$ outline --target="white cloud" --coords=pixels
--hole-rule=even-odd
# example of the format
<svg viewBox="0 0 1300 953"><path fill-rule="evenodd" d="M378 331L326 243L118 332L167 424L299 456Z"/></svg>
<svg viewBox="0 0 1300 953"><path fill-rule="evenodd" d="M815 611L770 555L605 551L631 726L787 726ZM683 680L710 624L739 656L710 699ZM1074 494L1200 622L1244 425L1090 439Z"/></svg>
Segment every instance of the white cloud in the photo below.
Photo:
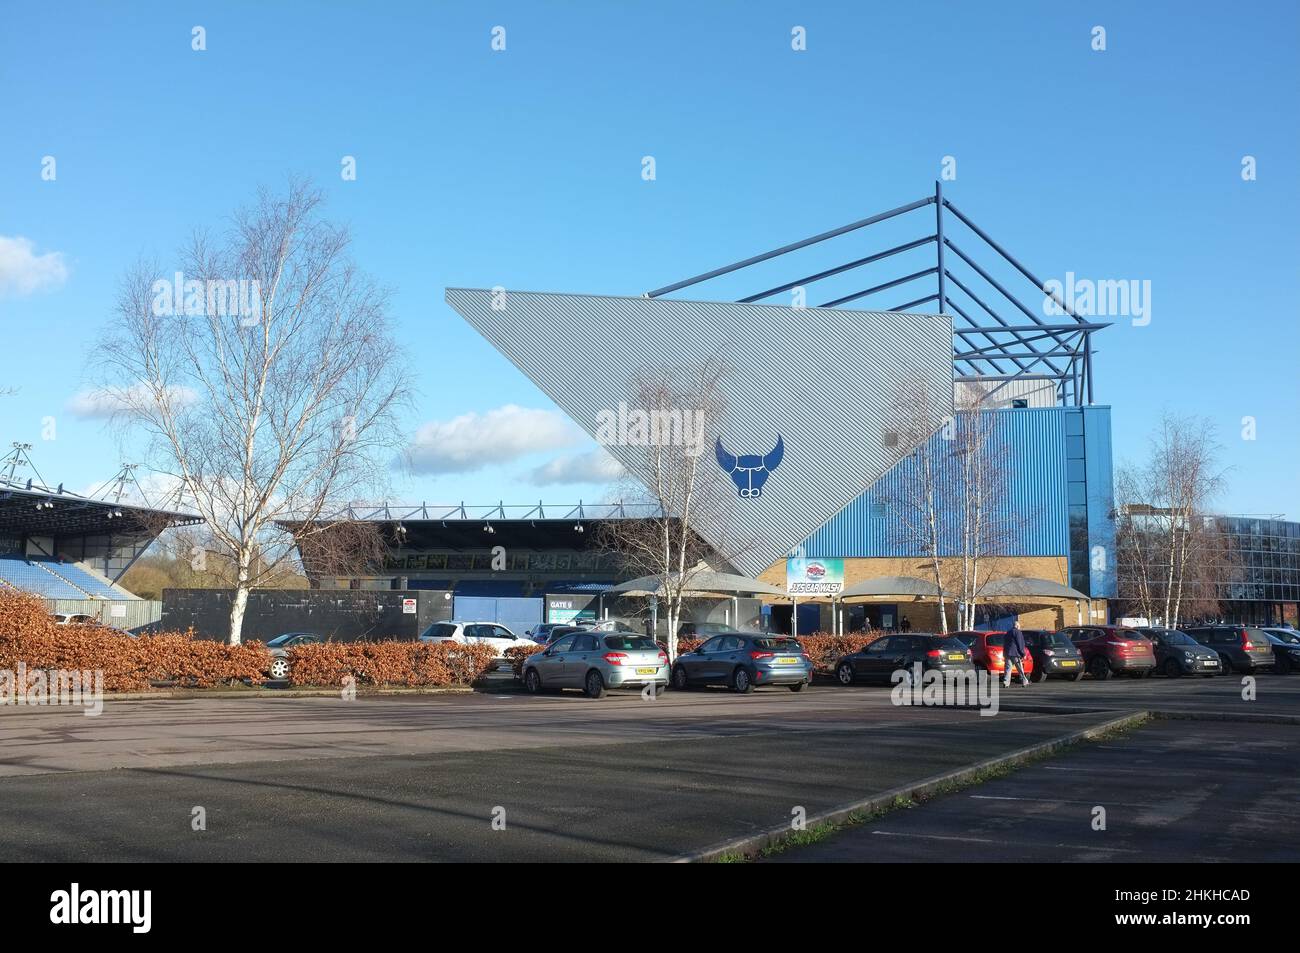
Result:
<svg viewBox="0 0 1300 953"><path fill-rule="evenodd" d="M571 421L555 411L523 408L516 405L505 405L482 414L472 412L446 421L433 421L419 427L407 451L411 469L418 474L434 474L471 472L492 464L509 462L533 453L551 451L573 445L585 436Z"/></svg>
<svg viewBox="0 0 1300 953"><path fill-rule="evenodd" d="M62 253L50 252L35 254L33 241L19 236L11 237L0 235L0 295L22 296L60 285L68 278L69 270Z"/></svg>
<svg viewBox="0 0 1300 953"><path fill-rule="evenodd" d="M623 477L625 472L621 464L601 448L587 453L558 457L534 469L530 475L531 482L538 486L546 486L566 484L600 484L613 482Z"/></svg>
<svg viewBox="0 0 1300 953"><path fill-rule="evenodd" d="M66 405L67 411L76 417L88 419L106 419L123 410L131 403L146 402L152 398L144 383L139 383L126 392L101 389L82 390L69 399ZM191 404L197 399L196 393L189 388L177 387L172 389L173 403L180 406Z"/></svg>

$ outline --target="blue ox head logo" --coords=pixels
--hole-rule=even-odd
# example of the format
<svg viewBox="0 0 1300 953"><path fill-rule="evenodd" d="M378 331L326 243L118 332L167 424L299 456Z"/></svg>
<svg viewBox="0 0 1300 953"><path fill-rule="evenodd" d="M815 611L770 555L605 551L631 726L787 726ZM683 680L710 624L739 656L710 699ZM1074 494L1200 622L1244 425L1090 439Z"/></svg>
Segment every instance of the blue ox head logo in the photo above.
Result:
<svg viewBox="0 0 1300 953"><path fill-rule="evenodd" d="M730 475L738 490L739 497L747 499L761 497L762 488L768 477L779 465L782 459L784 450L782 437L778 434L778 439L774 448L764 456L752 455L733 456L726 451L721 442L720 438L716 441L715 450L717 461L722 470Z"/></svg>

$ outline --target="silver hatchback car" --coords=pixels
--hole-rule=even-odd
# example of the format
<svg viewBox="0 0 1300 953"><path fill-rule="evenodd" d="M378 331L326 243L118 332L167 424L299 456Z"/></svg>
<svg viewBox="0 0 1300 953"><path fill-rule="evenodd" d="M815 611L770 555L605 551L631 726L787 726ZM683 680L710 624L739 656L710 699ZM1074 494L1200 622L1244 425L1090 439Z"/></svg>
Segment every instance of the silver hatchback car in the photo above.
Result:
<svg viewBox="0 0 1300 953"><path fill-rule="evenodd" d="M544 651L527 656L523 665L522 678L528 692L535 694L551 689L580 688L591 698L598 698L608 689L642 689L649 685L656 694L666 689L669 679L667 656L653 640L640 635L625 633L584 631L561 636Z"/></svg>

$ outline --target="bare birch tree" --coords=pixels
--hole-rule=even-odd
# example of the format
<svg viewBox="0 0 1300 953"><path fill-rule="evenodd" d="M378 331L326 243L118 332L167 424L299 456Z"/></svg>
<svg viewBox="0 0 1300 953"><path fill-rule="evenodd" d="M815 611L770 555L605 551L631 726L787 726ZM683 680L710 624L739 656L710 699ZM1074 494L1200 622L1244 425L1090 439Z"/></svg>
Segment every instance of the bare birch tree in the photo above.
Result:
<svg viewBox="0 0 1300 953"><path fill-rule="evenodd" d="M177 481L181 498L205 520L213 542L230 564L233 590L228 642L239 643L249 590L276 576L296 545L337 525L334 513L344 504L373 493L400 438L396 414L408 395L407 372L391 330L388 294L360 272L348 256L349 232L321 218L321 194L295 181L282 196L263 191L254 204L235 213L229 231L215 240L200 231L180 253L176 269L140 264L125 277L108 337L98 350L98 375L103 399L113 407L127 439L138 439L152 467ZM299 539L276 524L284 519L299 521Z"/></svg>
<svg viewBox="0 0 1300 953"><path fill-rule="evenodd" d="M1177 624L1186 604L1204 612L1206 598L1204 585L1197 582L1208 577L1212 564L1225 562L1226 547L1208 510L1212 501L1221 493L1225 478L1217 463L1219 449L1213 426L1208 420L1165 413L1151 438L1149 457L1143 465L1122 468L1116 482L1117 510L1117 565L1122 598L1141 607L1143 614L1171 626Z"/></svg>
<svg viewBox="0 0 1300 953"><path fill-rule="evenodd" d="M633 413L644 415L648 429L644 441L634 439L627 442L637 448L621 492L624 501L647 506L655 514L643 520L609 521L602 530L601 546L618 556L629 571L657 576L663 581L659 602L666 617L669 660L677 657L677 632L694 581L710 562L730 561L743 549L719 537L715 528L726 525L725 513L735 492L719 469L711 464L712 449L706 438L726 409L719 385L727 371L724 365L711 361L686 369L660 369L643 373L633 384L630 405ZM706 523L715 529L707 542L696 529Z"/></svg>
<svg viewBox="0 0 1300 953"><path fill-rule="evenodd" d="M932 394L921 380L900 386L889 411L890 430L887 435L903 468L894 489L885 494L883 502L892 509L897 541L924 558L936 587L941 631L947 633L948 580L944 565L944 514L951 491L943 484L949 465L945 458L949 452L943 441L934 438L941 423L951 426L950 406L941 395Z"/></svg>
<svg viewBox="0 0 1300 953"><path fill-rule="evenodd" d="M977 602L986 588L1002 571L1002 559L1008 552L1017 527L1026 516L1012 512L1008 505L1009 480L1008 447L998 437L998 411L988 400L988 390L971 385L964 390L954 419L946 423L941 432L946 439L953 459L952 479L941 481L941 485L955 490L955 499L944 502L959 513L960 530L959 628L969 630L975 627Z"/></svg>

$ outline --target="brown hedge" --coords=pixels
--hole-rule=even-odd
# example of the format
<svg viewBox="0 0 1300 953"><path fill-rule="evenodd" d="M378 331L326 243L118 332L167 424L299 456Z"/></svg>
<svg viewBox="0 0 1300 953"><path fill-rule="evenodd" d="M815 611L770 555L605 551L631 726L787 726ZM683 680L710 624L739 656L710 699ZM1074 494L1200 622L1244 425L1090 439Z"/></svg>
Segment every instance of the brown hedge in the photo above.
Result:
<svg viewBox="0 0 1300 953"><path fill-rule="evenodd" d="M149 689L151 681L170 682L187 687L206 687L248 681L256 684L263 680L271 656L258 642L235 646L193 638L192 633L166 633L133 638L96 625L56 625L48 613L44 601L31 594L0 590L0 669L15 670L21 662L29 669L102 670L105 691L140 691Z"/></svg>
<svg viewBox="0 0 1300 953"><path fill-rule="evenodd" d="M490 646L461 644L450 642L387 642L326 643L293 647L289 651L290 670L289 680L292 685L340 685L350 674L358 685L438 686L474 684L496 666L496 653Z"/></svg>

